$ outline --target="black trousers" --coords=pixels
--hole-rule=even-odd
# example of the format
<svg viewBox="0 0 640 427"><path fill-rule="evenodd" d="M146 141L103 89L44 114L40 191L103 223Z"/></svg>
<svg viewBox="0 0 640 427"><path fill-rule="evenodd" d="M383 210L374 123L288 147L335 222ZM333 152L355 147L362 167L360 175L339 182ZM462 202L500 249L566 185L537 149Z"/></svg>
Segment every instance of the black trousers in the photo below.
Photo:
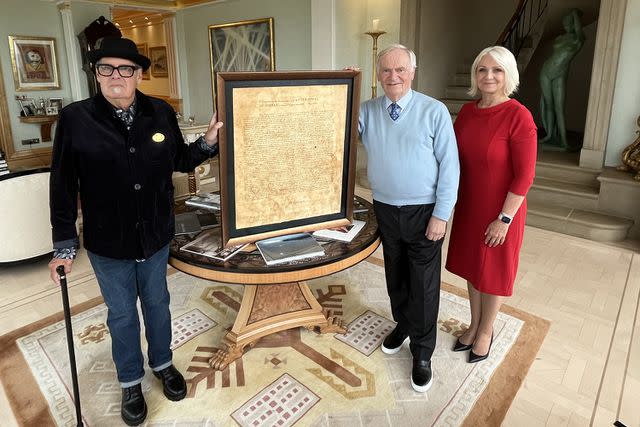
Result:
<svg viewBox="0 0 640 427"><path fill-rule="evenodd" d="M443 239L434 242L427 239L425 235L427 225L433 212L434 204L401 206L388 205L374 200L374 209L378 221L384 253L386 282L391 305L392 314L398 328L409 335L411 352L414 358L420 360L430 360L436 345L437 327L441 273L441 250Z"/></svg>

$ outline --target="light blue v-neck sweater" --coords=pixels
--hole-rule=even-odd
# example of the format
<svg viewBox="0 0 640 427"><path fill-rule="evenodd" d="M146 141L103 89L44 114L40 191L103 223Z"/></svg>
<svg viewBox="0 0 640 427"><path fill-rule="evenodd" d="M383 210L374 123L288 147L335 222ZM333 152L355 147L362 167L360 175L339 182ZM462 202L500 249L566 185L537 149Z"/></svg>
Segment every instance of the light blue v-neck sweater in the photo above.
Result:
<svg viewBox="0 0 640 427"><path fill-rule="evenodd" d="M403 107L398 119L393 121L384 105L390 102L383 96L362 103L360 107L359 124L359 131L368 156L367 167L374 199L387 204L397 206L435 203L433 215L445 221L449 219L456 201L459 177L459 164L456 140L449 112L441 102L418 92L411 91L397 102Z"/></svg>

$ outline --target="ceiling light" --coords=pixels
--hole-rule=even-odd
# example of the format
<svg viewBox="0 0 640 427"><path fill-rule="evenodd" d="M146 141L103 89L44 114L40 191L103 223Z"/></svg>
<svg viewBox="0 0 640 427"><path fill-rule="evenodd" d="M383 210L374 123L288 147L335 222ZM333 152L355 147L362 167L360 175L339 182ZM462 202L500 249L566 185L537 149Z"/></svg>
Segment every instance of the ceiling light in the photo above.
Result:
<svg viewBox="0 0 640 427"><path fill-rule="evenodd" d="M148 21L150 19L146 16L143 18Z"/></svg>
<svg viewBox="0 0 640 427"><path fill-rule="evenodd" d="M130 18L129 23L133 24L133 22Z"/></svg>

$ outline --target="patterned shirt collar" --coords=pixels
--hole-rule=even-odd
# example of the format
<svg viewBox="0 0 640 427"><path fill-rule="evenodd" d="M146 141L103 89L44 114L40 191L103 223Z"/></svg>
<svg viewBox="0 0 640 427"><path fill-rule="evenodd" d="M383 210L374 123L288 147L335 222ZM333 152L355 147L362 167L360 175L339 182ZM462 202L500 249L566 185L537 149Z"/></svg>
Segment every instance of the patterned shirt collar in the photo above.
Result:
<svg viewBox="0 0 640 427"><path fill-rule="evenodd" d="M118 108L114 106L114 112L115 116L121 120L129 130L132 125L135 118L136 108L136 100L135 97L133 103L126 109Z"/></svg>

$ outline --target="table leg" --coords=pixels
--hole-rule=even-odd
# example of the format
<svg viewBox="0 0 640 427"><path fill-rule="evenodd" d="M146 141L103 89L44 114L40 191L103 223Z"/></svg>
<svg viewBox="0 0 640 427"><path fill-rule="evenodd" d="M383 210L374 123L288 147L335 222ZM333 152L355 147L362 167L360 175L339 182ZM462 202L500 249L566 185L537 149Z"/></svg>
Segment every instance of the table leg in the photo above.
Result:
<svg viewBox="0 0 640 427"><path fill-rule="evenodd" d="M223 342L228 349L219 351L210 359L210 364L214 369L221 370L225 369L228 364L241 357L245 350L252 347L262 337L284 330L299 327L304 327L310 330L317 330L321 333L347 333L341 319L334 316L328 316L305 282L294 282L292 283L265 285L245 285L243 297L239 311L232 330L225 335Z"/></svg>

